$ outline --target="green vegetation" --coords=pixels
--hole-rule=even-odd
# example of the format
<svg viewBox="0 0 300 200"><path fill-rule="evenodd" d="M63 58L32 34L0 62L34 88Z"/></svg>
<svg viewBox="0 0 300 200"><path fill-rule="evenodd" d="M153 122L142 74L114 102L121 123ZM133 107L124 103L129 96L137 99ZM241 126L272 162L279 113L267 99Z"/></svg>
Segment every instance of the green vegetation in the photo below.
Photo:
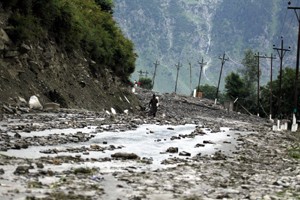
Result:
<svg viewBox="0 0 300 200"><path fill-rule="evenodd" d="M37 199L52 199L67 200L71 200L69 199L76 200L90 200L93 198L89 196L88 196L72 194L67 194L63 192L53 192L55 193L50 193L49 196L50 197L40 198ZM30 196L26 197L26 200L35 200L38 198L34 197L28 197Z"/></svg>
<svg viewBox="0 0 300 200"><path fill-rule="evenodd" d="M244 67L240 70L240 74L236 73L232 73L228 75L225 79L225 94L227 99L234 100L238 98L238 101L236 105L236 110L243 112L247 109L247 114L249 110L249 112L253 114L257 112L257 59L254 54L251 50L247 50L244 57L243 62ZM279 76L272 83L272 113L273 117L288 118L293 111L294 107L293 103L294 93L295 69L285 67L282 73L282 95L281 99L280 114L278 109L280 92L279 80ZM269 116L270 108L270 100L271 82L264 86L260 86L260 116L265 117ZM300 88L300 83L297 87Z"/></svg>
<svg viewBox="0 0 300 200"><path fill-rule="evenodd" d="M300 146L293 148L289 150L289 154L291 157L296 159L300 159Z"/></svg>
<svg viewBox="0 0 300 200"><path fill-rule="evenodd" d="M204 85L202 85L196 88L198 90L196 91L201 91L203 93L203 97L209 99L214 100L216 96L217 87L206 84ZM220 94L219 92L219 99L222 95L221 92Z"/></svg>
<svg viewBox="0 0 300 200"><path fill-rule="evenodd" d="M239 111L244 112L246 107L247 112L254 113L257 111L256 101L257 97L256 85L257 81L257 58L252 50L246 50L242 63L244 67L240 71L241 76L236 73L232 73L228 75L225 79L225 94L227 99L234 100L238 98L237 109Z"/></svg>
<svg viewBox="0 0 300 200"><path fill-rule="evenodd" d="M95 169L87 168L83 167L79 167L79 168L74 169L74 174L92 174L97 170Z"/></svg>
<svg viewBox="0 0 300 200"><path fill-rule="evenodd" d="M117 76L121 77L123 81L127 81L130 75L134 72L136 56L134 52L134 47L131 41L124 37L120 29L117 25L112 16L113 2L110 0L86 0L84 1L76 0L4 0L2 2L4 9L12 10L15 14L10 16L9 23L14 27L7 32L12 40L18 45L25 41L33 42L37 40L41 40L47 37L54 39L62 48L71 53L77 50L83 50L89 57L97 62L100 66L95 70L100 72L105 68L110 68Z"/></svg>
<svg viewBox="0 0 300 200"><path fill-rule="evenodd" d="M141 77L138 82L140 82L140 87L147 89L152 90L153 86L152 83L152 79L144 77Z"/></svg>

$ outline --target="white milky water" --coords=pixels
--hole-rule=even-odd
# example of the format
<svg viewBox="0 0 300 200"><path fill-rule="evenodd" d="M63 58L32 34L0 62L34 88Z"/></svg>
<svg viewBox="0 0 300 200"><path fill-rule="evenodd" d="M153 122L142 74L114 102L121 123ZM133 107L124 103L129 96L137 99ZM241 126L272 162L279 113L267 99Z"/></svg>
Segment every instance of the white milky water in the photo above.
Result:
<svg viewBox="0 0 300 200"><path fill-rule="evenodd" d="M64 155L79 156L83 158L92 158L96 159L108 157L115 153L119 152L134 153L143 158L152 159L152 163L151 167L157 168L161 167L161 162L166 159L174 157L187 158L178 154L183 151L191 153L191 158L197 154L208 155L220 150L225 153L229 153L229 154L235 150L237 143L236 139L240 133L236 131L230 131L229 128L222 128L220 133L211 133L209 129L203 129L206 134L204 135L198 135L193 138L184 138L171 140L171 136L176 136L190 134L195 130L196 126L191 124L174 126L166 125L150 125L148 124L139 126L136 130L132 130L123 132L109 132L111 131L97 133L96 127L89 127L77 129L56 129L40 131L35 131L28 133L20 133L23 137L46 136L52 134L73 134L77 132L90 133L96 134L94 138L87 142L81 143L72 143L55 146L32 146L26 149L16 150L9 150L6 152L0 152L1 154L24 158L38 158L44 156L53 156ZM40 151L52 149L64 150L68 148L79 148L84 146L89 147L93 144L96 144L102 147L107 147L111 145L123 148L112 150L114 151L107 150L103 152L95 151L90 151L88 155L84 155L83 153L73 153L63 152L56 154L46 154L40 153ZM109 168L116 166L116 163L120 163L122 167L135 161L113 161L105 163L101 162L101 166ZM165 152L170 147L177 147L180 152L174 154ZM214 144L207 144L203 147L194 147L198 144L203 144L203 141L210 141Z"/></svg>

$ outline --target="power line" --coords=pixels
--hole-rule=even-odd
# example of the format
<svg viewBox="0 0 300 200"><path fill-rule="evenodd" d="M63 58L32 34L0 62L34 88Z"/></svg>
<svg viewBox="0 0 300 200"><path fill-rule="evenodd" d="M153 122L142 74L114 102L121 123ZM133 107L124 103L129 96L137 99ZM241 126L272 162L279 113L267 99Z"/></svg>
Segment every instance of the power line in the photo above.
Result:
<svg viewBox="0 0 300 200"><path fill-rule="evenodd" d="M281 32L280 30L280 34L281 36L284 29L285 23L286 22L287 10L286 10L284 18L282 25Z"/></svg>

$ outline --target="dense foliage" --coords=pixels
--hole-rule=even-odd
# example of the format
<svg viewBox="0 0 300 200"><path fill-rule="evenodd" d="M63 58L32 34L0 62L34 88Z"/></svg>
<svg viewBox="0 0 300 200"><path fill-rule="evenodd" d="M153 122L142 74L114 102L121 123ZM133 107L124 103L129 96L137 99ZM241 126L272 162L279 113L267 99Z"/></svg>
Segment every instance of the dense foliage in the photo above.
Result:
<svg viewBox="0 0 300 200"><path fill-rule="evenodd" d="M196 91L201 91L204 98L210 99L213 100L215 99L216 95L217 88L214 86L210 86L212 85L204 84L206 85L202 85L196 88L198 90Z"/></svg>
<svg viewBox="0 0 300 200"><path fill-rule="evenodd" d="M151 90L153 89L152 80L152 79L144 77L142 77L139 79L140 87Z"/></svg>
<svg viewBox="0 0 300 200"><path fill-rule="evenodd" d="M286 117L290 117L294 110L294 93L295 73L295 69L287 68L286 67L283 71L282 76L282 92L281 103L280 101L281 108L279 109L278 110L279 100L280 89L279 84L279 75L276 80L272 82L272 112L274 116L278 116L286 118ZM264 106L264 110L268 113L269 113L270 107L270 89L271 83L269 82L266 86L262 88L261 98L262 100L262 105ZM298 100L298 109L299 107L299 98ZM299 83L298 88L300 88L300 84Z"/></svg>
<svg viewBox="0 0 300 200"><path fill-rule="evenodd" d="M27 40L32 41L44 38L48 36L52 38L67 51L71 53L75 50L82 49L90 55L91 59L95 60L102 68L106 67L112 69L116 75L122 78L125 82L134 71L135 67L136 54L134 52L134 48L133 43L123 36L122 32L113 19L112 14L113 4L111 0L87 0L83 1L79 0L1 0L3 8L12 10L14 14L10 17L9 22L13 27L8 33L12 40L17 44ZM100 71L101 69L96 69Z"/></svg>
<svg viewBox="0 0 300 200"><path fill-rule="evenodd" d="M265 87L260 86L260 91L259 110L257 103L257 58L255 58L255 54L250 50L246 50L243 62L244 67L240 72L241 76L236 73L232 73L227 76L225 80L225 89L226 97L232 100L238 99L235 106L238 111L255 114L259 111L260 116L264 117L268 117L272 112L272 117L281 118L290 118L293 112L294 108L294 96L295 70L290 68L284 68L282 75L282 92L281 101L279 102L280 91L279 80L279 76L272 83L272 88L270 81ZM270 98L272 94L272 103L270 106L271 98ZM299 101L297 106L299 109ZM297 87L300 88L300 83Z"/></svg>

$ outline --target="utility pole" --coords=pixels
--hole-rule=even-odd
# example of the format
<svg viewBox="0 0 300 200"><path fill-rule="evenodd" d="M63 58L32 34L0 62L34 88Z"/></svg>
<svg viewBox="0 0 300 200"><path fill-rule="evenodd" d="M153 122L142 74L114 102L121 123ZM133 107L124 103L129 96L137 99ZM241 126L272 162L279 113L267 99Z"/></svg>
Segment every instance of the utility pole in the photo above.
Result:
<svg viewBox="0 0 300 200"><path fill-rule="evenodd" d="M299 65L300 47L300 17L298 11L300 8L300 7L288 7L288 9L290 9L294 10L295 13L298 21L298 39L297 50L296 67L295 85L294 88L294 111L293 109L294 116L298 111L298 88L299 70ZM289 1L289 5L291 4Z"/></svg>
<svg viewBox="0 0 300 200"><path fill-rule="evenodd" d="M189 62L190 76L190 90L192 93L192 65L190 61Z"/></svg>
<svg viewBox="0 0 300 200"><path fill-rule="evenodd" d="M275 58L271 52L271 56L270 57L266 56L265 56L262 58L270 59L271 63L269 64L271 65L270 68L271 66L270 71L270 121L272 118L272 108L273 100L272 95L273 97L272 87L272 83L273 79L272 75L273 71L273 60L277 58L276 57Z"/></svg>
<svg viewBox="0 0 300 200"><path fill-rule="evenodd" d="M156 71L159 64L160 66L160 63L156 60L155 64L154 62L155 68L152 80L152 85L154 89L154 84L156 75Z"/></svg>
<svg viewBox="0 0 300 200"><path fill-rule="evenodd" d="M260 58L264 58L264 56L260 56L259 51L257 55L254 56L257 57L258 62L257 65L257 116L259 116L260 110Z"/></svg>
<svg viewBox="0 0 300 200"><path fill-rule="evenodd" d="M282 91L282 72L283 58L288 50L289 52L290 50L290 46L289 49L284 48L283 45L283 39L281 36L281 47L279 48L274 47L276 45L273 45L273 49L276 50L277 50L280 60L280 65L279 82L279 92L278 109L277 109L279 116L280 119L281 115L281 107Z"/></svg>
<svg viewBox="0 0 300 200"><path fill-rule="evenodd" d="M147 78L149 73L148 71L143 72L145 73L145 77Z"/></svg>
<svg viewBox="0 0 300 200"><path fill-rule="evenodd" d="M221 68L219 78L217 89L216 94L215 101L215 105L217 102L219 89L221 77L224 64L226 64L224 63L230 59L226 58L225 57L225 53L224 51L223 57L219 57L220 60L221 58Z"/></svg>
<svg viewBox="0 0 300 200"><path fill-rule="evenodd" d="M200 70L198 84L197 90L200 89L200 84L201 78L203 67L203 65L204 67L207 63L203 61L203 56L201 62L199 60L198 62L200 66Z"/></svg>
<svg viewBox="0 0 300 200"><path fill-rule="evenodd" d="M177 62L179 63L174 66L177 68L177 73L175 87L175 95L177 91L177 84L178 80L179 70L182 66L183 65L179 62Z"/></svg>
<svg viewBox="0 0 300 200"><path fill-rule="evenodd" d="M140 74L139 75L139 79L142 77L144 72L141 70L137 72Z"/></svg>

